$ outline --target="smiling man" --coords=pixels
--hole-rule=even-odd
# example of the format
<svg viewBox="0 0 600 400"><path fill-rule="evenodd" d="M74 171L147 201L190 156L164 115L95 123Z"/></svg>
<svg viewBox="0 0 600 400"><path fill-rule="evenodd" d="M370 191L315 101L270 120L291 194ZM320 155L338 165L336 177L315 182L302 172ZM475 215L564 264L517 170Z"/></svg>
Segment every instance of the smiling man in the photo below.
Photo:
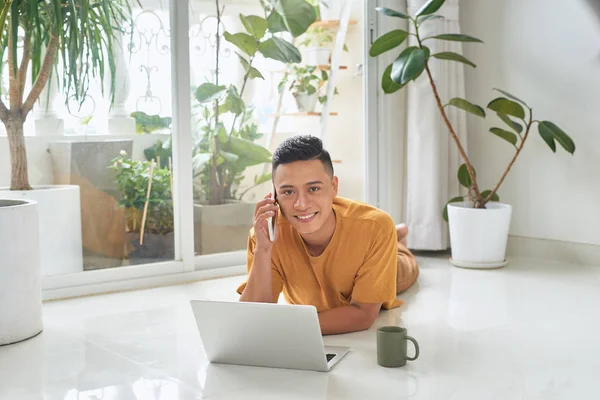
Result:
<svg viewBox="0 0 600 400"><path fill-rule="evenodd" d="M295 136L283 142L273 154L273 170L274 199L269 195L257 204L248 242L247 265L249 274L246 282L239 287L240 301L277 303L281 291L288 303L314 305L318 312L322 334L336 334L368 329L376 319L381 308L391 309L403 303L395 298L397 294L409 288L417 279L419 272L415 258L405 246L406 225L396 226L388 214L372 206L337 196L339 182L335 175L329 153L323 147L321 140L313 136ZM273 242L269 238L267 217L276 220L276 234Z"/></svg>

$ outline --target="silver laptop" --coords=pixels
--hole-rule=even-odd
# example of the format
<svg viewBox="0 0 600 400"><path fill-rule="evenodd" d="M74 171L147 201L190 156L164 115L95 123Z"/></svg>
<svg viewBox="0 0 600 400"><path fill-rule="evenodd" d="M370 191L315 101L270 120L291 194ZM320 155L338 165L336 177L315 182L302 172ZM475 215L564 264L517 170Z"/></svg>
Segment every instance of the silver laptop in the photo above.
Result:
<svg viewBox="0 0 600 400"><path fill-rule="evenodd" d="M205 352L209 362L216 363L320 371L328 371L348 353L349 348L345 347L324 346L315 306L243 302L226 302L199 300L191 300L191 304Z"/></svg>

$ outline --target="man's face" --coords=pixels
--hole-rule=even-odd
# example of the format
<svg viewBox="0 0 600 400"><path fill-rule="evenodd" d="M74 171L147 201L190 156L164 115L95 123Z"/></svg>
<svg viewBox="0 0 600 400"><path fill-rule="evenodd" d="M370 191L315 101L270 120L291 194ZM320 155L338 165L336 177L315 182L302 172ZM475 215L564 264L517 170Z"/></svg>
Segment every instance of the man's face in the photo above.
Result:
<svg viewBox="0 0 600 400"><path fill-rule="evenodd" d="M338 187L338 179L329 175L320 160L312 160L308 161L299 161L278 166L273 177L273 181L280 209L284 217L297 229L300 234L309 234L318 231L331 215L333 199L337 195Z"/></svg>

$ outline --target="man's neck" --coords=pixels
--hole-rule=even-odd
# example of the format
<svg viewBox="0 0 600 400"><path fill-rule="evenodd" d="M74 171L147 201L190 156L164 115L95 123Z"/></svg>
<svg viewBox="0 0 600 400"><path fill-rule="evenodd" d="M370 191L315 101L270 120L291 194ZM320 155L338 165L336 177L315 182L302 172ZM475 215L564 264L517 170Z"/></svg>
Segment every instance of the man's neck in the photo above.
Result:
<svg viewBox="0 0 600 400"><path fill-rule="evenodd" d="M321 252L325 249L331 240L335 231L336 227L336 220L335 211L332 211L328 219L318 231L308 234L301 236L304 241L309 248L317 250Z"/></svg>

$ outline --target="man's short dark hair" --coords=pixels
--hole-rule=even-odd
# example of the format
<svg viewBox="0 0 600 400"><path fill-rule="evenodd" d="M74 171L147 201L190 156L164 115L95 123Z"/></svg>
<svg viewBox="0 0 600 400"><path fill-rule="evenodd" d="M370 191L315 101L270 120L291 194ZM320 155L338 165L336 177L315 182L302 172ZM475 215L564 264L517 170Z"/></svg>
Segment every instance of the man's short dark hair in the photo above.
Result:
<svg viewBox="0 0 600 400"><path fill-rule="evenodd" d="M328 174L333 177L334 171L329 152L323 148L323 143L318 137L309 135L298 135L287 139L279 145L273 154L272 161L272 168L273 174L279 165L300 161L320 160Z"/></svg>

